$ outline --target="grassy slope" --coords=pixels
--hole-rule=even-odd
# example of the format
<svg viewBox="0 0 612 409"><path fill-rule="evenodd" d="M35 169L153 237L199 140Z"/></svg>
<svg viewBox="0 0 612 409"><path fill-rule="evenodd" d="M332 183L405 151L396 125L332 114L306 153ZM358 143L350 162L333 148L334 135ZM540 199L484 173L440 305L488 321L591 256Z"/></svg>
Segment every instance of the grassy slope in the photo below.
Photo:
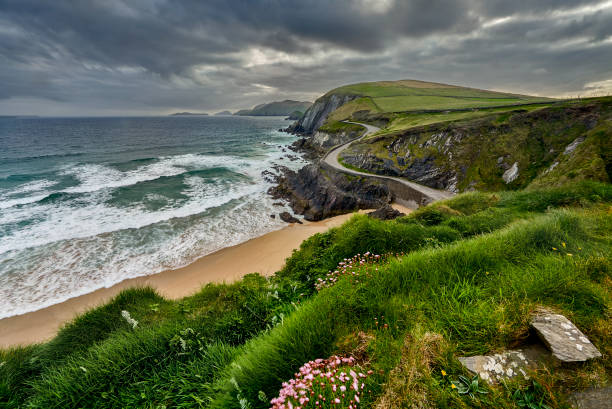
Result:
<svg viewBox="0 0 612 409"><path fill-rule="evenodd" d="M259 397L270 399L304 361L352 351L364 341L368 367L376 371L368 380L369 397L364 402L386 407L402 407L411 402L424 402L433 407L514 407L509 393L526 385L510 384L507 389L491 387L485 401L457 397L441 373L442 368L453 378L463 372L455 359L458 354L482 353L522 343L527 335L528 311L542 304L567 314L604 353L604 359L579 368L571 377L564 370L532 374L547 388L546 399L555 407L563 407L566 389L604 383L611 373L610 360L610 264L612 186L585 182L574 187L494 194L470 193L424 208L398 221L384 222L361 216L330 232L313 236L288 260L286 267L269 281L254 274L232 285L207 285L200 293L177 302L165 301L149 290L132 290L121 294L114 302L78 318L47 344L0 352L0 407L68 408L73 407L241 407L238 397L248 400L250 407L269 407ZM342 259L364 251L404 253L355 280L344 279L317 294L313 285ZM132 330L119 315L125 308L141 323ZM551 249L565 243L563 254ZM197 335L184 331L191 327Z"/></svg>
<svg viewBox="0 0 612 409"><path fill-rule="evenodd" d="M536 105L519 109L497 108L470 112L403 114L397 117L384 129L361 143L352 145L344 155L373 155L381 161L392 159L399 171L409 168L414 162L431 156L441 168L459 175L457 185L460 191L467 189L492 190L557 185L586 179L608 181L612 170L612 144L612 98L606 97L574 102L559 103L551 106ZM517 161L520 176L508 186L501 177L506 168L499 166L499 157L509 166ZM564 148L579 137L586 137L585 141L569 155L564 154ZM449 147L444 142L449 134L454 143ZM400 165L398 158L411 157ZM550 173L546 170L558 161ZM435 137L444 136L436 142Z"/></svg>
<svg viewBox="0 0 612 409"><path fill-rule="evenodd" d="M481 118L494 114L507 114L518 109L514 106L512 107L498 107L464 111L451 111L424 113L412 113L408 112L398 113L388 116L389 123L375 135L381 135L399 132L410 128L438 123ZM552 106L547 104L539 104L535 105L528 105L520 107L521 110L528 111L537 110Z"/></svg>
<svg viewBox="0 0 612 409"><path fill-rule="evenodd" d="M332 113L328 118L327 123L332 123L352 117L355 113L367 111L371 114L380 114L388 119L394 118L396 113L400 113L408 111L438 110L449 110L492 107L551 101L552 99L469 88L444 84L407 80L401 81L387 81L353 84L337 88L327 93L324 97L335 94L346 95L358 95L362 97L345 104Z"/></svg>

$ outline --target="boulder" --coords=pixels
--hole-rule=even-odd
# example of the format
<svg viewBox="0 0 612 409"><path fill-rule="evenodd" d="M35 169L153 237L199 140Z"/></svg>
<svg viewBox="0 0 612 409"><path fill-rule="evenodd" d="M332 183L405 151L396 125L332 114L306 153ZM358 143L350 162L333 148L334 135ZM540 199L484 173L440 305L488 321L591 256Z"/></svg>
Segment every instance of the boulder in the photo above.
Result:
<svg viewBox="0 0 612 409"><path fill-rule="evenodd" d="M570 395L570 401L576 409L608 409L611 407L612 397L612 386L608 386L601 388L593 388L580 392L575 392Z"/></svg>
<svg viewBox="0 0 612 409"><path fill-rule="evenodd" d="M533 317L531 321L531 325L535 330L540 338L552 352L553 356L563 362L583 362L594 358L598 358L602 356L598 350L580 330L570 321L565 316L548 312L538 312Z"/></svg>
<svg viewBox="0 0 612 409"><path fill-rule="evenodd" d="M367 213L368 216L374 218L382 220L391 220L405 215L405 214L395 209L391 205L387 204L372 212Z"/></svg>
<svg viewBox="0 0 612 409"><path fill-rule="evenodd" d="M280 219L287 223L297 223L302 224L302 222L298 219L293 216L288 212L283 212L279 214Z"/></svg>

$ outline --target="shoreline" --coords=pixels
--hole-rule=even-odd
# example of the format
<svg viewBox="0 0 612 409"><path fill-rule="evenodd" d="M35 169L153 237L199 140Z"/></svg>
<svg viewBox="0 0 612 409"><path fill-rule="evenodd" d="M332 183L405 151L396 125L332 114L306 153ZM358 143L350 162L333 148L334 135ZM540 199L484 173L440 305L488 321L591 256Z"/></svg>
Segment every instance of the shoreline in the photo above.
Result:
<svg viewBox="0 0 612 409"><path fill-rule="evenodd" d="M333 227L340 226L356 213L363 213L371 210L361 211L328 218L317 222L302 221L305 224L291 224L282 228L233 246L227 247L199 258L186 266L149 275L124 280L109 287L99 289L35 311L0 319L0 348L23 346L46 341L53 337L62 326L83 312L106 303L124 289L134 287L150 286L165 298L177 299L194 294L205 284L210 283L232 282L247 274L257 272L265 276L270 276L282 268L286 260L303 241L314 234L324 232ZM393 207L408 214L411 210L393 203Z"/></svg>

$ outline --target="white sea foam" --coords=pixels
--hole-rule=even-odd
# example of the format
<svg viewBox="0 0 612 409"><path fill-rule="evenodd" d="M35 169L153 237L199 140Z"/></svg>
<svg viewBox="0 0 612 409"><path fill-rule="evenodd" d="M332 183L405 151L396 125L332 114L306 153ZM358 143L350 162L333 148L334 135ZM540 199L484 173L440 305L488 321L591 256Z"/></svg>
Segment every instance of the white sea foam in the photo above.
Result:
<svg viewBox="0 0 612 409"><path fill-rule="evenodd" d="M282 153L274 149L260 159L244 159L230 156L184 155L162 158L157 162L124 172L100 165L85 165L64 171L78 177L80 184L68 191L72 193L85 193L86 202L73 203L69 200L49 203L31 203L24 206L7 208L0 213L0 299L0 318L32 311L131 278L185 265L201 256L279 228L284 224L277 219L271 219L268 214L281 211L265 193L269 186L259 174L275 162L295 168L302 164L281 159ZM177 176L190 169L203 169L221 166L248 177L231 182L221 179L205 179L196 175L186 175L184 194L189 198L177 206L167 206L151 212L141 204L127 207L114 207L106 203L115 188L156 179L163 176ZM40 219L29 226L2 235L2 226L21 220L26 215ZM163 196L147 198L163 200ZM40 190L52 187L41 185Z"/></svg>
<svg viewBox="0 0 612 409"><path fill-rule="evenodd" d="M14 195L18 194L23 193L35 192L43 190L55 185L56 182L45 179L37 180L28 182L18 186L17 187L6 192L6 196Z"/></svg>
<svg viewBox="0 0 612 409"><path fill-rule="evenodd" d="M34 203L43 199L48 195L48 188L54 186L58 182L41 179L25 183L5 192L0 193L0 209L4 209L25 204ZM24 194L33 194L29 196L20 196Z"/></svg>
<svg viewBox="0 0 612 409"><path fill-rule="evenodd" d="M14 199L10 199L0 198L0 209L6 209L17 206L27 204L34 203L46 198L49 194L43 194L41 195L37 195L19 198Z"/></svg>
<svg viewBox="0 0 612 409"><path fill-rule="evenodd" d="M85 193L94 192L104 189L129 186L142 182L149 181L164 177L179 175L192 168L204 169L224 166L237 168L236 163L250 162L240 157L189 154L171 157L162 157L157 162L139 167L131 171L123 172L105 165L95 164L86 164L68 167L63 170L63 174L76 177L81 183L77 186L66 189L62 192L73 193Z"/></svg>
<svg viewBox="0 0 612 409"><path fill-rule="evenodd" d="M270 166L270 160L258 161L227 157L209 157L202 155L184 155L180 157L161 160L159 166L147 165L133 171L121 172L99 165L85 165L78 171L83 183L77 187L62 192L89 192L86 204L75 205L72 201L57 203L36 203L26 208L7 209L0 216L0 227L4 224L37 216L41 219L36 223L20 229L5 237L0 244L0 254L9 251L44 245L58 241L93 236L128 228L139 228L165 220L197 214L211 208L218 207L232 200L264 191L266 187L259 175L266 166ZM191 186L184 192L190 199L179 207L163 208L157 211L146 211L141 204L128 207L116 207L105 204L112 191L108 188L127 186L164 176L180 175L187 169L174 166L178 163L187 166L213 167L227 164L244 175L252 178L252 182L227 184L219 180L197 185L198 177L187 177L186 182ZM139 175L139 169L143 174Z"/></svg>

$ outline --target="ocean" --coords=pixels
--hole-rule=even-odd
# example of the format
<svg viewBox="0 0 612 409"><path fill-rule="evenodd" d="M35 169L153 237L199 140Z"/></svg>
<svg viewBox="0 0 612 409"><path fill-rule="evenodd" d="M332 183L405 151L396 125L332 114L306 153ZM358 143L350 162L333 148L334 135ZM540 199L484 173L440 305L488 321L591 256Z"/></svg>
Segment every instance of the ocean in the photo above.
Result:
<svg viewBox="0 0 612 409"><path fill-rule="evenodd" d="M98 118L0 118L0 318L32 311L132 278L184 266L204 255L283 227L283 222L269 216L287 209L276 206L266 192L270 186L261 173L276 164L296 169L304 165L301 160L291 161L284 150L295 138L276 130L288 124L282 117L217 117L195 116L189 117Z"/></svg>

